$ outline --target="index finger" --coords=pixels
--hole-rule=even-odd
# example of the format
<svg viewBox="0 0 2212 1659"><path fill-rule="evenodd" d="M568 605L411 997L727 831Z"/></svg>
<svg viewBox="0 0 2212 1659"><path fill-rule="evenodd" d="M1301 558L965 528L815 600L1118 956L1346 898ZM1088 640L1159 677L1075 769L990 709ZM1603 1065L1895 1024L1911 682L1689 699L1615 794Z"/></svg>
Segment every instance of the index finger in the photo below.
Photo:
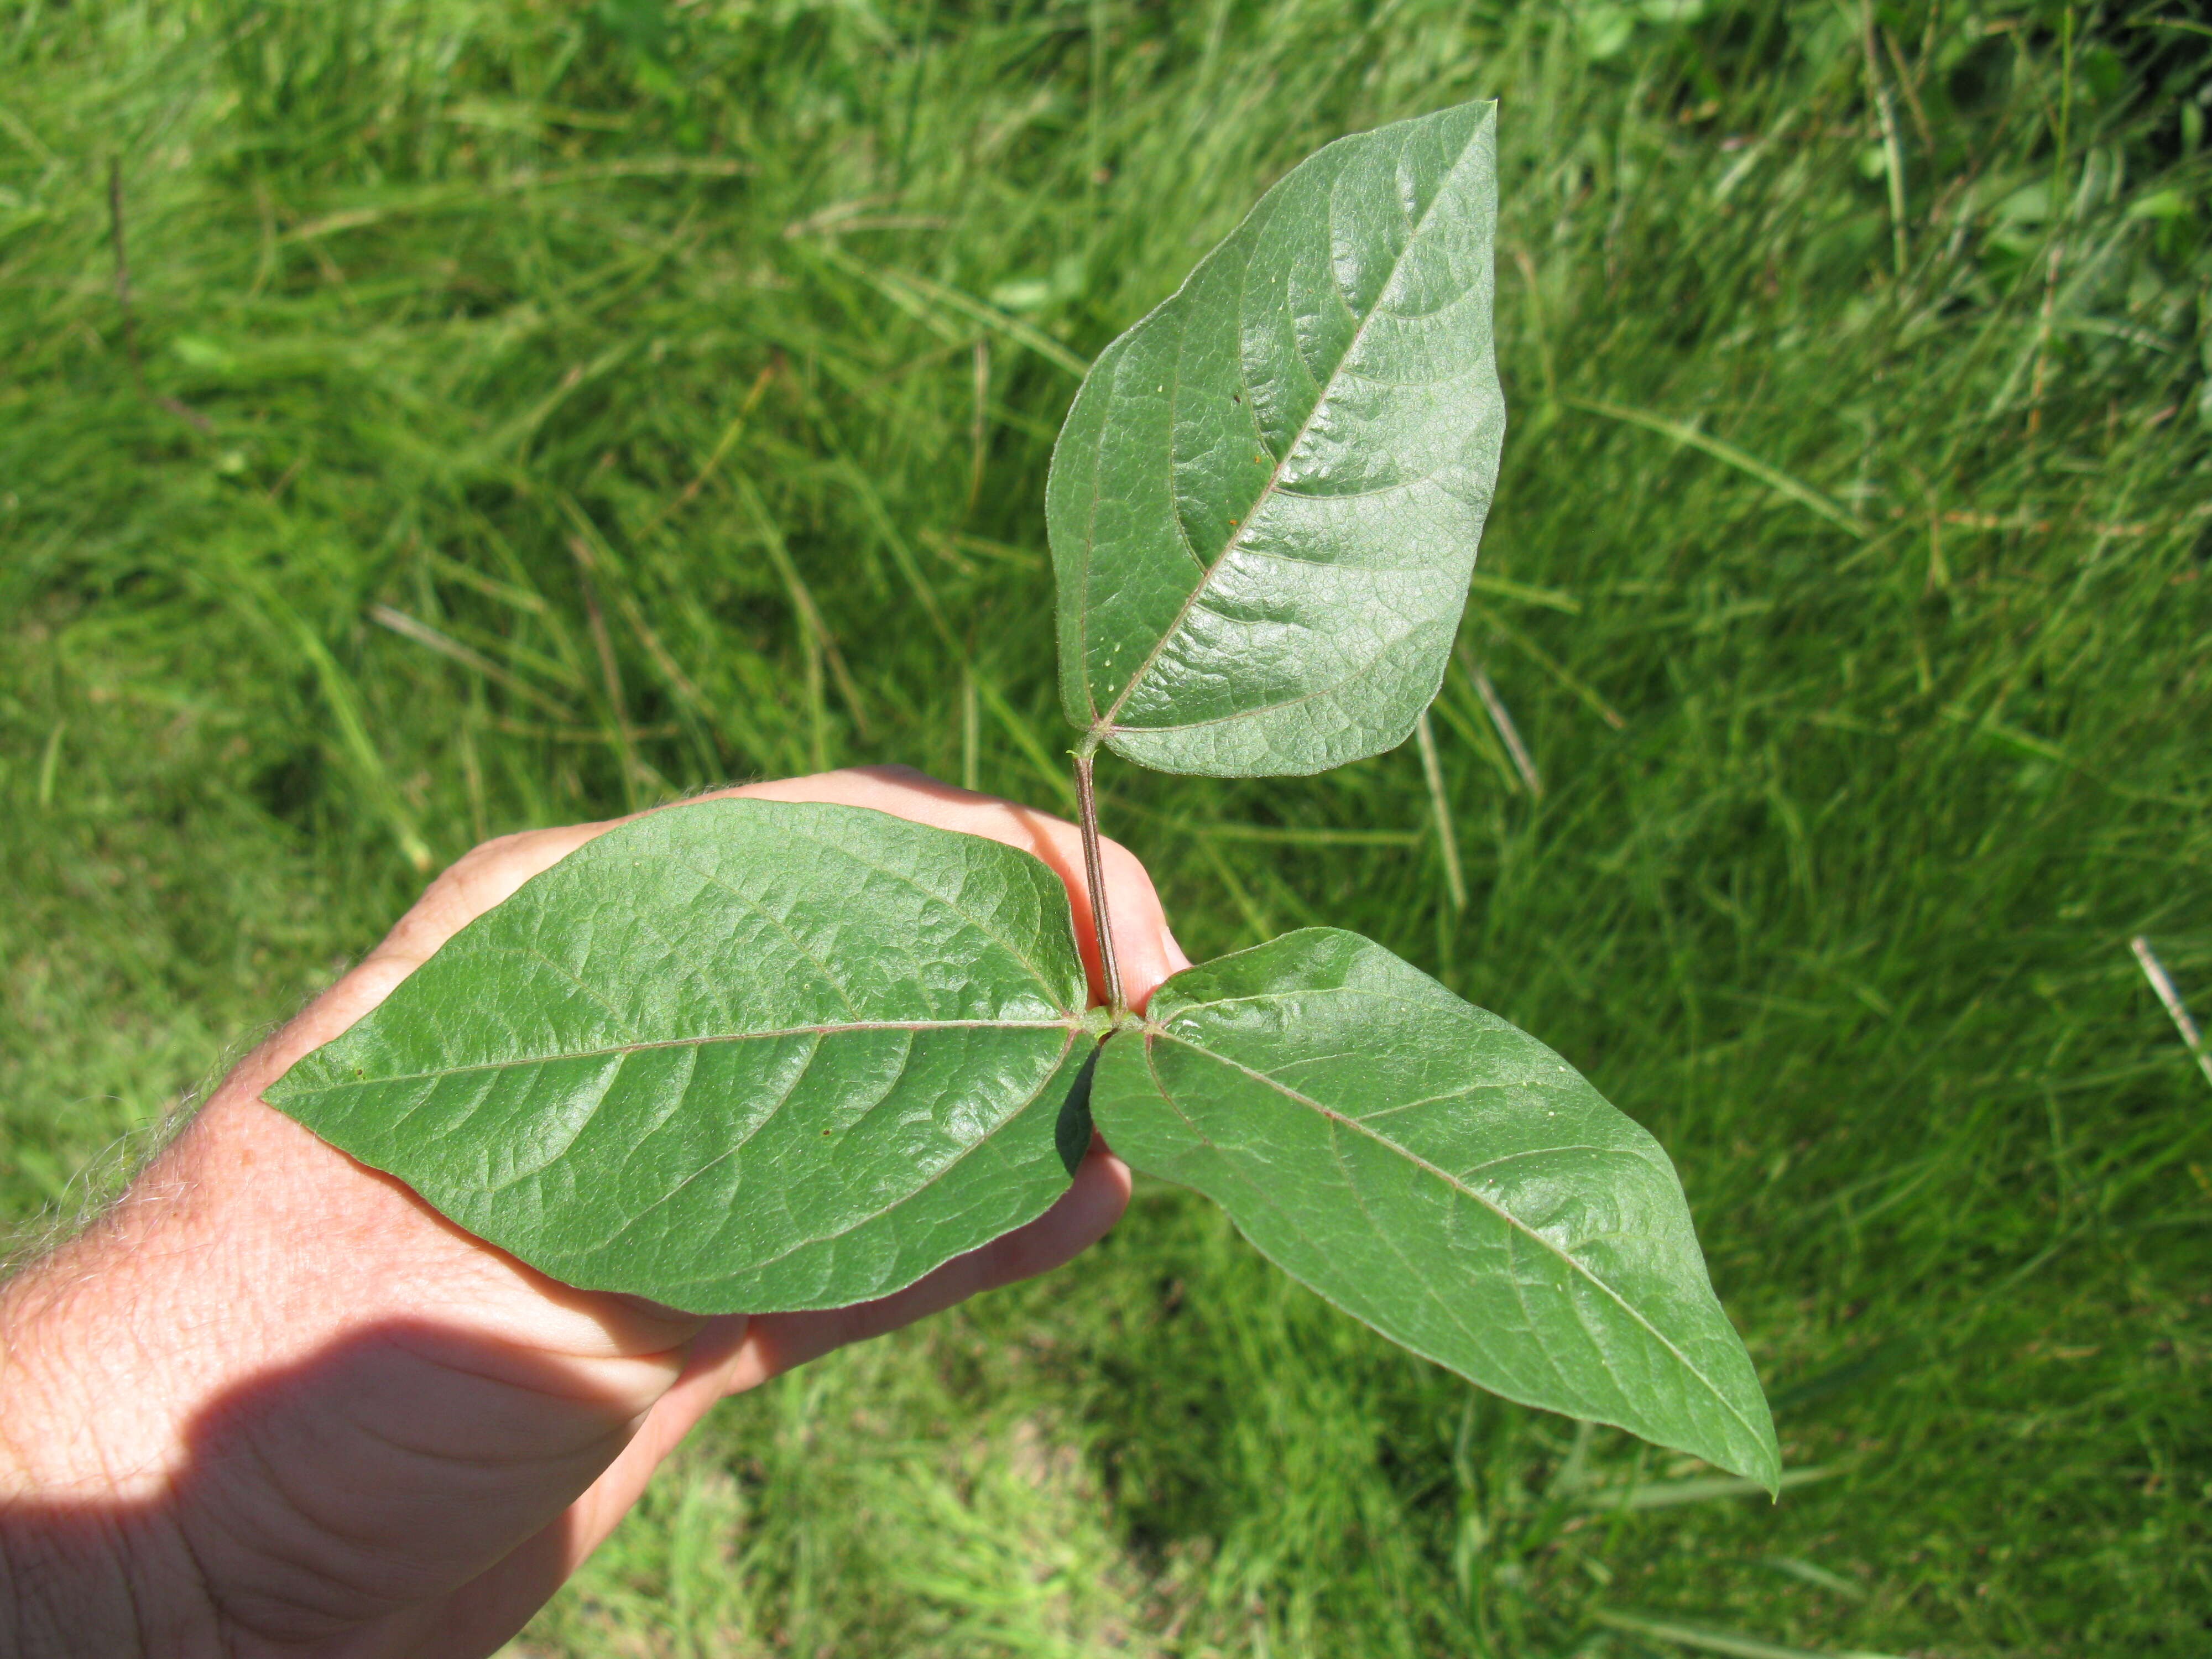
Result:
<svg viewBox="0 0 2212 1659"><path fill-rule="evenodd" d="M1066 888L1094 1002L1103 1001L1103 982L1079 828L1064 818L1013 801L957 787L907 767L881 764L718 789L651 811L665 811L702 799L743 799L836 804L871 808L933 826L994 839L1036 856L1059 876ZM367 960L386 969L409 969L424 961L462 926L502 902L523 883L629 817L510 835L477 848L440 877ZM1152 880L1140 862L1118 842L1103 839L1101 846L1109 916L1124 991L1132 1006L1140 1010L1159 981L1190 963L1170 931Z"/></svg>

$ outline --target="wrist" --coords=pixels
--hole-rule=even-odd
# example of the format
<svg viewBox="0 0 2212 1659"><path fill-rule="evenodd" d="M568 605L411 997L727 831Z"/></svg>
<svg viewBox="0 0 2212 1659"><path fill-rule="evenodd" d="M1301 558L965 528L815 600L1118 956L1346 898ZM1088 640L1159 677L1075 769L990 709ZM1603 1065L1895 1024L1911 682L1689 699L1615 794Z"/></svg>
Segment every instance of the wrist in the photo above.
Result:
<svg viewBox="0 0 2212 1659"><path fill-rule="evenodd" d="M146 1659L173 1655L184 1659L222 1653L218 1618L191 1554L168 1516L160 1481L119 1482L106 1464L100 1437L101 1401L115 1401L110 1379L92 1372L71 1377L68 1284L71 1277L71 1249L0 1291L0 1651L23 1659Z"/></svg>
<svg viewBox="0 0 2212 1659"><path fill-rule="evenodd" d="M294 1274L313 1255L313 1235L299 1213L298 1147L259 1132L267 1111L228 1086L97 1223L0 1288L0 1654L149 1659L236 1655L240 1633L219 1586L237 1567L222 1500L256 1484L254 1455L210 1458L209 1428L225 1399L322 1334L295 1309ZM333 1310L356 1304L327 1297Z"/></svg>
<svg viewBox="0 0 2212 1659"><path fill-rule="evenodd" d="M162 1539L163 1528L150 1510L132 1514L117 1504L0 1502L0 1649L15 1659L215 1659L231 1652L191 1559L179 1540Z"/></svg>

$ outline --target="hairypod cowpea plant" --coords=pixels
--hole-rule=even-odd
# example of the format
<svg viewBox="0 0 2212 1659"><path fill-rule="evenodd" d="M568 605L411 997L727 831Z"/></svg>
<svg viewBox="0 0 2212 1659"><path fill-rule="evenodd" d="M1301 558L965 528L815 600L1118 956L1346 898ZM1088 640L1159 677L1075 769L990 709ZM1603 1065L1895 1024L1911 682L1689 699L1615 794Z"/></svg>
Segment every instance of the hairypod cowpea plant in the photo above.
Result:
<svg viewBox="0 0 2212 1659"><path fill-rule="evenodd" d="M1441 685L1492 493L1505 418L1492 345L1496 106L1472 103L1340 139L1295 167L1166 300L1101 354L1075 398L1054 453L1045 506L1058 592L1060 669L1106 1000L1092 1007L1065 886L1041 860L1011 847L855 807L732 799L655 811L593 840L460 931L363 1021L292 1067L266 1098L347 1153L403 1181L451 1219L557 1279L704 1313L831 1308L884 1295L1042 1213L1066 1188L1097 1127L1131 1166L1206 1194L1283 1270L1395 1341L1509 1399L1612 1425L1776 1488L1779 1450L1753 1364L1713 1293L1680 1182L1664 1151L1551 1049L1357 933L1309 927L1176 974L1137 1012L1127 1006L1106 922L1092 770L1100 750L1167 772L1236 777L1312 774L1401 744Z"/></svg>

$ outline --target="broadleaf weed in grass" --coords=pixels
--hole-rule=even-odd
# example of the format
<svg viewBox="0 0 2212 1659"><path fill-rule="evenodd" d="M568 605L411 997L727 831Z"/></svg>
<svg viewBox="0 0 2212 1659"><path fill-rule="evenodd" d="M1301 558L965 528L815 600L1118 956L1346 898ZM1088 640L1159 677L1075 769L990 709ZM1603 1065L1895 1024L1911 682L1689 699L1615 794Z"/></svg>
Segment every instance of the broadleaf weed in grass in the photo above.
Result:
<svg viewBox="0 0 2212 1659"><path fill-rule="evenodd" d="M1480 593L1462 640L1494 683L1545 781L1541 800L1505 793L1497 766L1438 723L1471 902L1440 931L1437 874L1420 844L1177 840L1167 824L1422 832L1432 814L1409 750L1290 789L1115 777L1109 811L1144 827L1172 913L1195 954L1246 942L1215 857L1278 927L1344 920L1553 1038L1677 1156L1712 1260L1748 1328L1793 1461L1844 1468L1773 1510L1738 1500L1589 1517L1545 1536L1523 1520L1574 1448L1571 1428L1492 1407L1473 1431L1474 1480L1451 1474L1465 1399L1269 1275L1219 1225L1149 1193L1102 1251L1050 1284L826 1366L815 1491L875 1481L868 1504L761 1504L748 1461L783 1420L768 1401L724 1407L698 1452L750 1494L720 1522L744 1600L678 1621L647 1566L680 1535L672 1491L529 1641L568 1651L1039 1650L1005 1634L944 1635L946 1604L895 1541L930 1524L892 1449L963 1435L1004 1448L931 1479L945 1492L1014 1455L988 1425L1041 1414L1085 1452L1133 1597L1054 1637L1062 1652L1151 1644L1164 1652L1627 1650L1587 1609L1634 1613L1811 1649L1966 1653L2148 1650L2202 1641L2208 1599L2201 1084L2126 941L2151 937L2200 1015L2211 997L2202 143L2187 142L2202 66L2160 33L2141 70L2142 25L2077 20L2077 76L2062 158L2057 40L2039 13L1875 9L1909 185L1908 262L1894 275L1887 183L1859 169L1880 139L1856 15L1766 3L1684 23L1642 15L1600 59L1564 13L1405 5L1370 22L1288 6L673 9L697 144L603 33L483 3L380 13L294 130L234 112L233 34L252 15L108 3L9 16L0 59L0 601L5 672L7 1201L46 1203L57 1182L372 940L416 884L379 804L348 769L311 664L248 617L238 575L271 580L358 686L367 730L432 850L616 808L622 767L579 578L573 501L620 574L600 601L631 743L670 787L809 764L803 626L741 496L720 482L740 469L773 514L872 721L861 738L825 668L823 732L832 760L908 759L957 775L962 691L866 503L864 478L1006 714L1049 732L1054 715L1042 568L960 553L964 540L1029 551L1066 371L994 332L982 486L974 477L974 340L990 331L941 301L933 325L816 252L829 240L870 270L988 301L1007 284L1045 284L1018 314L1085 359L1155 300L1258 188L1316 142L1399 113L1502 94L1501 362L1516 424L1483 568L1571 598L1580 615ZM116 329L105 158L121 161L149 387L204 412L208 434L140 399ZM1859 538L1714 458L1569 404L1602 400L1697 428L1818 491L1867 526ZM975 769L984 787L1044 799L1000 706L978 696ZM461 641L567 714L368 619L387 605ZM1865 1587L1862 1600L1776 1573L1769 1557L1807 1562ZM609 591L624 590L691 688L682 693ZM1607 1479L1636 1472L1634 1454L1602 1434L1585 1458ZM315 15L287 12L300 51L338 51ZM2107 45L2129 77L2101 92L2085 41ZM719 468L677 505L765 376ZM37 804L48 736L66 718L49 806Z"/></svg>

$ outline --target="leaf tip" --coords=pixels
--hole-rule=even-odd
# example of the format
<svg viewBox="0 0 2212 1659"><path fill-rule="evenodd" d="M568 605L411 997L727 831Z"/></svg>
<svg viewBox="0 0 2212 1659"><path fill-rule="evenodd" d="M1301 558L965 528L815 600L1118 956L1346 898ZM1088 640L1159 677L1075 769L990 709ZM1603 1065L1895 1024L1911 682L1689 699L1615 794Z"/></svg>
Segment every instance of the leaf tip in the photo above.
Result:
<svg viewBox="0 0 2212 1659"><path fill-rule="evenodd" d="M1784 1484L1782 1453L1770 1413L1761 1400L1756 1425L1751 1425L1756 1446L1748 1456L1723 1465L1732 1472L1761 1487L1768 1493L1771 1502L1778 1502Z"/></svg>

